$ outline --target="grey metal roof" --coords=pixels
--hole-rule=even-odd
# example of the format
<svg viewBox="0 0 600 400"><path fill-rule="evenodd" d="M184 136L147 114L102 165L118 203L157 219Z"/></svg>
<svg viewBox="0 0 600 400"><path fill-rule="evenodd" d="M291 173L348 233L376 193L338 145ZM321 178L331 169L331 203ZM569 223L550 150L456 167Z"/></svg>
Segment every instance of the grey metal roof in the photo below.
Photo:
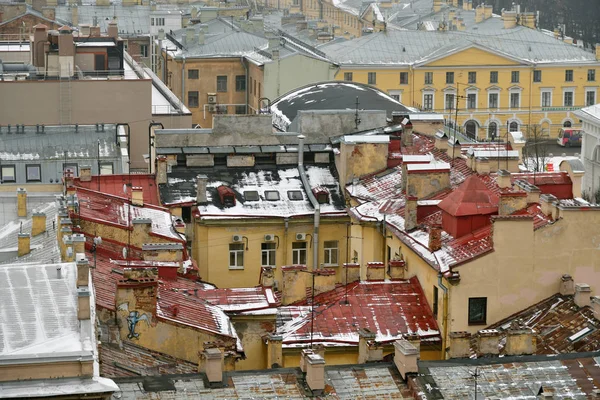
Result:
<svg viewBox="0 0 600 400"><path fill-rule="evenodd" d="M539 31L521 26L506 30L472 31L454 31L450 32L430 31L389 30L385 32L374 33L349 41L324 45L320 47L331 59L341 64L352 65L413 65L427 62L473 46L477 46L496 54L518 60L524 63L575 63L580 62L585 63L596 62L595 54L586 51L551 37Z"/></svg>
<svg viewBox="0 0 600 400"><path fill-rule="evenodd" d="M83 5L77 6L78 18L78 24L85 24L92 25L95 20L100 27L102 32L106 32L109 23L116 16L120 36L148 35L150 31L150 12L151 10L149 5L140 5L124 6L121 4L114 4L110 6ZM56 11L55 15L56 19L72 24L73 20L72 16L73 14L71 6L55 6Z"/></svg>

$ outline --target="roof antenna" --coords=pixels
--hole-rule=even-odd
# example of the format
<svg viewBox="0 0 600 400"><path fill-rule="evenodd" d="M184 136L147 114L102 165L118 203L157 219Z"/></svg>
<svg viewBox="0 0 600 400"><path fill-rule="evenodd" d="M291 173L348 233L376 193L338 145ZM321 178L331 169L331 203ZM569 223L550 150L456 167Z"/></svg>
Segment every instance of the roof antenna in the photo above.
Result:
<svg viewBox="0 0 600 400"><path fill-rule="evenodd" d="M355 121L355 129L358 130L358 127L361 122L361 120L359 117L359 99L357 95L356 99L355 118L354 123Z"/></svg>

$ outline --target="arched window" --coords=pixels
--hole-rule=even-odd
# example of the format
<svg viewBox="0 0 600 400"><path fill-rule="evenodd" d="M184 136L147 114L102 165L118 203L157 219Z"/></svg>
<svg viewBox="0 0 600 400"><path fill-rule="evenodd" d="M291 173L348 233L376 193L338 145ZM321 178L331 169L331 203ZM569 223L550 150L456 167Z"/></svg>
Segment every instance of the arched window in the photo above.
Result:
<svg viewBox="0 0 600 400"><path fill-rule="evenodd" d="M492 140L494 140L497 136L498 129L497 128L497 123L495 122L490 122L488 126L488 137Z"/></svg>
<svg viewBox="0 0 600 400"><path fill-rule="evenodd" d="M477 136L477 124L475 121L469 120L471 121L466 122L465 127L466 135L471 138L475 139Z"/></svg>
<svg viewBox="0 0 600 400"><path fill-rule="evenodd" d="M510 132L517 132L519 130L519 126L517 122L515 121L514 121L510 123L509 128Z"/></svg>
<svg viewBox="0 0 600 400"><path fill-rule="evenodd" d="M568 121L568 120L564 122L563 127L567 128L572 127L572 125L571 121Z"/></svg>

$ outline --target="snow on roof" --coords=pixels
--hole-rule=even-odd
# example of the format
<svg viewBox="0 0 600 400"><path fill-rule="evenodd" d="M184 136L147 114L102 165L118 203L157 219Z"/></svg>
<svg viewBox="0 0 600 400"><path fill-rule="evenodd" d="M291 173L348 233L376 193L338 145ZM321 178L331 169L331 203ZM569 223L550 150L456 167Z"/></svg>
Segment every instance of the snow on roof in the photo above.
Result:
<svg viewBox="0 0 600 400"><path fill-rule="evenodd" d="M444 121L444 116L443 114L435 113L411 113L413 114L409 114L409 119L412 121L440 121L440 122Z"/></svg>
<svg viewBox="0 0 600 400"><path fill-rule="evenodd" d="M342 140L346 143L389 143L390 139L388 135L376 135L378 136L370 135L345 135Z"/></svg>
<svg viewBox="0 0 600 400"><path fill-rule="evenodd" d="M426 164L409 164L406 166L407 172L431 171L433 170L438 171L450 171L450 164L445 162L439 161L433 161Z"/></svg>
<svg viewBox="0 0 600 400"><path fill-rule="evenodd" d="M476 148L470 148L467 153L470 156L477 158L486 158L490 159L501 158L519 158L519 151L515 150L500 150L496 151L492 150L480 150Z"/></svg>

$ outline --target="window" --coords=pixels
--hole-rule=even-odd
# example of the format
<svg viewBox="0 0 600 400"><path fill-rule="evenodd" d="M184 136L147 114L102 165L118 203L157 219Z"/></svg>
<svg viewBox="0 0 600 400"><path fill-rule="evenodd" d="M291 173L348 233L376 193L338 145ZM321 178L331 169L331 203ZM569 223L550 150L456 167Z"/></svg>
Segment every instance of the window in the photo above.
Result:
<svg viewBox="0 0 600 400"><path fill-rule="evenodd" d="M265 199L269 201L276 201L280 199L279 192L277 191L265 191Z"/></svg>
<svg viewBox="0 0 600 400"><path fill-rule="evenodd" d="M533 81L538 83L542 81L542 71L540 70L534 70L533 73Z"/></svg>
<svg viewBox="0 0 600 400"><path fill-rule="evenodd" d="M26 165L26 178L27 182L41 182L41 166L38 164L34 165Z"/></svg>
<svg viewBox="0 0 600 400"><path fill-rule="evenodd" d="M490 83L497 84L498 82L498 71L490 71Z"/></svg>
<svg viewBox="0 0 600 400"><path fill-rule="evenodd" d="M510 108L519 108L520 106L520 93L510 93Z"/></svg>
<svg viewBox="0 0 600 400"><path fill-rule="evenodd" d="M276 266L276 243L261 243L261 262L262 266Z"/></svg>
<svg viewBox="0 0 600 400"><path fill-rule="evenodd" d="M197 69L189 69L188 72L188 79L199 79L199 70Z"/></svg>
<svg viewBox="0 0 600 400"><path fill-rule="evenodd" d="M423 99L423 109L426 110L432 110L433 108L433 94L424 94Z"/></svg>
<svg viewBox="0 0 600 400"><path fill-rule="evenodd" d="M293 190L292 191L288 191L288 198L293 201L299 201L304 200L304 198L301 190Z"/></svg>
<svg viewBox="0 0 600 400"><path fill-rule="evenodd" d="M445 97L445 109L448 110L453 110L454 108L454 103L455 95L453 94L446 94Z"/></svg>
<svg viewBox="0 0 600 400"><path fill-rule="evenodd" d="M590 81L595 81L595 69L589 69L587 73L587 80Z"/></svg>
<svg viewBox="0 0 600 400"><path fill-rule="evenodd" d="M408 72L400 72L400 84L406 85L407 83L408 85Z"/></svg>
<svg viewBox="0 0 600 400"><path fill-rule="evenodd" d="M1 169L2 175L2 183L9 182L15 182L16 180L15 166L13 165L2 165Z"/></svg>
<svg viewBox="0 0 600 400"><path fill-rule="evenodd" d="M568 82L572 82L573 80L573 70L565 70L565 81Z"/></svg>
<svg viewBox="0 0 600 400"><path fill-rule="evenodd" d="M433 305L432 309L434 317L437 318L438 314L438 288L437 286L433 286Z"/></svg>
<svg viewBox="0 0 600 400"><path fill-rule="evenodd" d="M324 241L324 264L329 265L338 265L338 241Z"/></svg>
<svg viewBox="0 0 600 400"><path fill-rule="evenodd" d="M259 201L259 195L257 191L244 191L244 197L245 201Z"/></svg>
<svg viewBox="0 0 600 400"><path fill-rule="evenodd" d="M568 107L574 106L573 105L573 92L571 91L565 91L564 93L564 97L563 106Z"/></svg>
<svg viewBox="0 0 600 400"><path fill-rule="evenodd" d="M514 121L509 124L509 131L511 132L515 132L519 131L519 126L517 122L515 121Z"/></svg>
<svg viewBox="0 0 600 400"><path fill-rule="evenodd" d="M572 125L571 121L567 121L569 120L565 121L563 124L563 127L568 128L572 127Z"/></svg>
<svg viewBox="0 0 600 400"><path fill-rule="evenodd" d="M307 242L292 242L292 259L293 257L292 263L295 265L305 265L307 256Z"/></svg>
<svg viewBox="0 0 600 400"><path fill-rule="evenodd" d="M164 26L165 24L165 18L156 18L156 25L159 26Z"/></svg>
<svg viewBox="0 0 600 400"><path fill-rule="evenodd" d="M246 76L244 75L237 75L236 78L236 91L241 92L246 91Z"/></svg>
<svg viewBox="0 0 600 400"><path fill-rule="evenodd" d="M499 94L497 93L489 93L488 98L489 99L488 104L488 108L498 108L498 102Z"/></svg>
<svg viewBox="0 0 600 400"><path fill-rule="evenodd" d="M199 107L199 95L198 91L188 91L188 107Z"/></svg>
<svg viewBox="0 0 600 400"><path fill-rule="evenodd" d="M454 84L454 72L446 72L446 84Z"/></svg>
<svg viewBox="0 0 600 400"><path fill-rule="evenodd" d="M471 93L467 94L467 108L470 109L476 109L477 107L477 94L475 93Z"/></svg>
<svg viewBox="0 0 600 400"><path fill-rule="evenodd" d="M151 26L154 26L155 24L155 19L153 18L151 18Z"/></svg>
<svg viewBox="0 0 600 400"><path fill-rule="evenodd" d="M375 85L376 83L376 72L368 72L368 84Z"/></svg>
<svg viewBox="0 0 600 400"><path fill-rule="evenodd" d="M110 175L114 174L113 165L111 162L104 162L100 164L100 175Z"/></svg>
<svg viewBox="0 0 600 400"><path fill-rule="evenodd" d="M518 71L512 71L511 74L511 82L514 83L519 83L520 76L520 72Z"/></svg>
<svg viewBox="0 0 600 400"><path fill-rule="evenodd" d="M236 105L235 108L235 114L241 115L242 114L246 114L246 106L244 105Z"/></svg>
<svg viewBox="0 0 600 400"><path fill-rule="evenodd" d="M78 164L76 163L64 163L63 166L63 175L68 170L73 176L74 177L78 177Z"/></svg>
<svg viewBox="0 0 600 400"><path fill-rule="evenodd" d="M227 92L227 76L217 76L217 92Z"/></svg>
<svg viewBox="0 0 600 400"><path fill-rule="evenodd" d="M140 53L141 57L145 57L144 58L148 57L148 45L146 45L142 44L141 46L140 44Z"/></svg>
<svg viewBox="0 0 600 400"><path fill-rule="evenodd" d="M433 84L433 72L425 72L424 80L424 84L429 85Z"/></svg>
<svg viewBox="0 0 600 400"><path fill-rule="evenodd" d="M487 298L483 297L479 297L477 298L469 298L468 319L468 324L486 324L487 302Z"/></svg>
<svg viewBox="0 0 600 400"><path fill-rule="evenodd" d="M351 72L345 72L344 75L344 81L353 81L353 73Z"/></svg>
<svg viewBox="0 0 600 400"><path fill-rule="evenodd" d="M471 84L475 84L476 82L476 72L472 71L473 72L468 72L468 83Z"/></svg>
<svg viewBox="0 0 600 400"><path fill-rule="evenodd" d="M543 91L542 94L542 107L551 107L552 105L552 92L548 91Z"/></svg>
<svg viewBox="0 0 600 400"><path fill-rule="evenodd" d="M495 122L491 122L488 127L488 137L493 140L496 138L498 129L497 127L497 123Z"/></svg>
<svg viewBox="0 0 600 400"><path fill-rule="evenodd" d="M586 106L590 106L595 104L596 102L596 93L597 92L589 90L591 91L586 91Z"/></svg>
<svg viewBox="0 0 600 400"><path fill-rule="evenodd" d="M230 243L229 246L229 269L244 269L244 243Z"/></svg>

